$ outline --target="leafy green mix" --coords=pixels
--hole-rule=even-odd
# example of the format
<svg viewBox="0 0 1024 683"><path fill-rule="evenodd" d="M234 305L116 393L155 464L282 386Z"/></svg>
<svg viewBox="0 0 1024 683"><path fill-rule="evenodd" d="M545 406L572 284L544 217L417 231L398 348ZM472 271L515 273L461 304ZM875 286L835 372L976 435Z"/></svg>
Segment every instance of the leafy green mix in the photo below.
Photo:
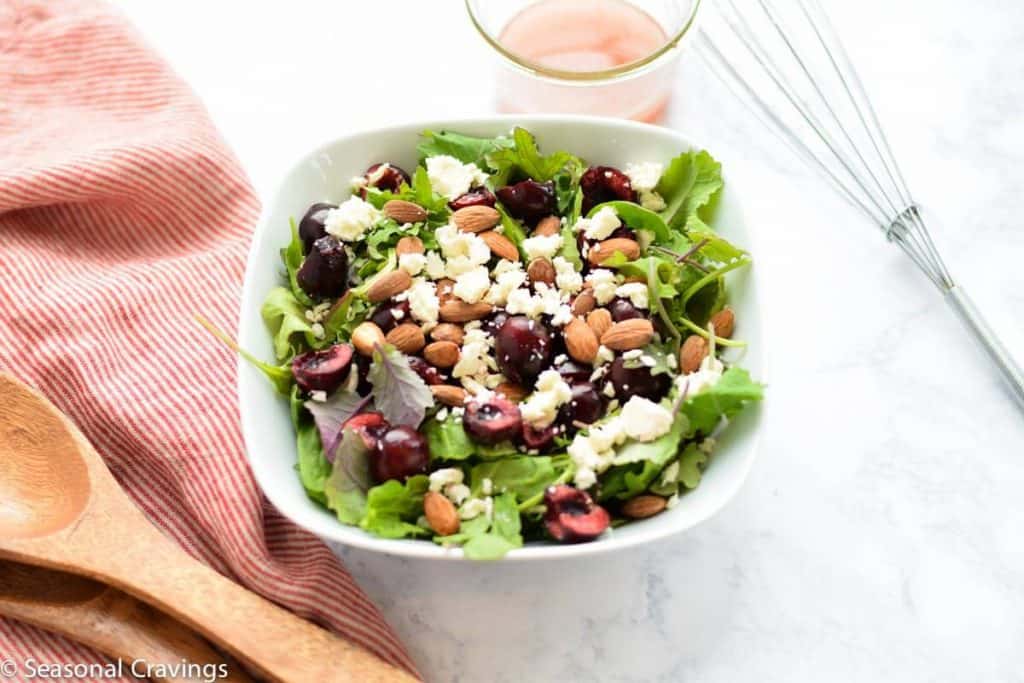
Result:
<svg viewBox="0 0 1024 683"><path fill-rule="evenodd" d="M289 399L296 436L298 475L309 496L334 511L340 521L384 538L430 538L443 545L461 545L467 558L496 559L530 538L542 538L543 491L550 485L571 482L576 467L565 451L568 439L556 440L557 453L526 455L512 443L485 445L472 441L455 415L437 415L430 390L401 353L385 345L374 354L368 376L374 390L365 398L350 387L337 390L325 401L309 401L294 384L287 365L298 353L349 340L353 330L372 310L366 295L369 278L397 267L395 245L405 234L419 236L428 250L437 248L434 229L449 222L447 201L433 190L422 160L433 155L447 155L487 170L492 189L526 178L554 183L559 213L565 217L561 255L579 270L583 264L572 227L581 214L580 178L588 165L565 150L544 156L530 133L517 127L509 137L479 138L448 131L425 131L417 148L421 162L409 183L394 193L368 187L367 200L378 208L394 198L413 202L428 210L427 220L409 226L384 218L354 248L349 274L358 284L333 303L318 330L306 312L317 304L298 285L295 275L303 260L303 246L293 221L290 242L281 252L285 283L269 292L262 308L279 367L253 360ZM693 333L709 339L708 320L726 304L725 273L751 263L748 254L716 233L707 223L723 184L719 164L705 151L688 151L670 161L655 189L665 202L658 213L629 202L611 202L591 208L589 217L609 205L625 224L643 234L644 255L630 263L620 253L602 265L647 282L652 309L669 335L644 351L657 360L653 373L672 373L670 365L684 339ZM761 399L763 389L743 370L731 367L713 384L690 396L675 389L665 401L677 409L670 431L652 442L628 442L617 450L614 464L599 477L598 499L612 508L644 491L671 498L697 486L709 459L709 436L749 402ZM422 519L428 477L421 475L375 485L370 476L365 442L342 424L371 403L393 424L418 424L428 443L433 467L461 467L473 497L493 490L491 513L463 520L457 534L436 537ZM499 205L504 235L520 246L527 231ZM718 347L742 344L731 339L715 338Z"/></svg>

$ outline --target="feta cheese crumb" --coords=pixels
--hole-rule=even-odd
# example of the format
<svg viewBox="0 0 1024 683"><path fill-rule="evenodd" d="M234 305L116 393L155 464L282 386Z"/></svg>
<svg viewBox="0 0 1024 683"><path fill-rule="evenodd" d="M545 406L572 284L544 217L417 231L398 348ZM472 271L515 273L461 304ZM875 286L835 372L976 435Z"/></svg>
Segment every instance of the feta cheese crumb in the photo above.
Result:
<svg viewBox="0 0 1024 683"><path fill-rule="evenodd" d="M435 415L435 419L439 422L443 422L447 419L449 412L447 407L442 407Z"/></svg>
<svg viewBox="0 0 1024 683"><path fill-rule="evenodd" d="M327 401L327 395L326 391L320 390L315 390L310 392L310 399L315 402L319 402L322 403Z"/></svg>
<svg viewBox="0 0 1024 683"><path fill-rule="evenodd" d="M423 270L426 264L426 258L424 254L420 253L405 253L400 256L398 260L399 267L407 272L412 276L419 275Z"/></svg>
<svg viewBox="0 0 1024 683"><path fill-rule="evenodd" d="M555 327L562 327L569 324L575 317L570 307L565 304L561 304L551 318L551 325Z"/></svg>
<svg viewBox="0 0 1024 683"><path fill-rule="evenodd" d="M560 293L564 296L570 296L580 291L583 282L582 275L576 271L572 263L560 256L553 257L552 263L556 272L556 285Z"/></svg>
<svg viewBox="0 0 1024 683"><path fill-rule="evenodd" d="M586 238L599 241L606 239L618 228L622 225L615 210L610 207L604 207L597 211L594 216L588 219L580 219L588 222L583 226L583 231Z"/></svg>
<svg viewBox="0 0 1024 683"><path fill-rule="evenodd" d="M714 385L721 377L724 370L724 364L716 358L710 355L703 359L697 371L677 377L675 381L680 390L688 397L694 396L705 388Z"/></svg>
<svg viewBox="0 0 1024 683"><path fill-rule="evenodd" d="M628 298L635 307L639 309L647 309L649 306L649 291L646 283L636 282L627 282L617 287L615 292L617 296L624 298Z"/></svg>
<svg viewBox="0 0 1024 683"><path fill-rule="evenodd" d="M556 370L545 370L537 379L534 392L520 406L521 415L524 421L537 428L544 428L553 423L561 406L572 399L572 390Z"/></svg>
<svg viewBox="0 0 1024 683"><path fill-rule="evenodd" d="M611 301L615 296L618 285L616 275L613 271L606 269L595 269L590 272L586 278L586 282L591 284L596 301L598 305L604 305Z"/></svg>
<svg viewBox="0 0 1024 683"><path fill-rule="evenodd" d="M443 260L439 254L435 251L429 251L425 257L425 268L427 276L432 280L437 280L445 277L445 265Z"/></svg>
<svg viewBox="0 0 1024 683"><path fill-rule="evenodd" d="M475 163L465 164L450 155L437 155L427 158L425 163L428 177L434 190L450 201L468 192L472 186L485 184L487 176Z"/></svg>
<svg viewBox="0 0 1024 683"><path fill-rule="evenodd" d="M563 241L562 237L560 233L546 236L542 235L531 237L523 240L522 247L524 251L530 259L537 258L545 258L550 260L561 249Z"/></svg>
<svg viewBox="0 0 1024 683"><path fill-rule="evenodd" d="M479 266L460 275L456 278L453 293L458 297L464 301L471 304L479 302L487 292L491 284L488 270L486 266Z"/></svg>
<svg viewBox="0 0 1024 683"><path fill-rule="evenodd" d="M459 515L462 520L467 520L475 518L481 515L487 515L489 509L493 509L493 501L488 497L484 499L478 498L473 498L466 501L459 509Z"/></svg>
<svg viewBox="0 0 1024 683"><path fill-rule="evenodd" d="M673 420L672 413L664 407L645 398L633 395L624 405L620 417L627 436L642 442L652 441L669 432L672 426Z"/></svg>
<svg viewBox="0 0 1024 683"><path fill-rule="evenodd" d="M462 470L458 468L443 468L432 472L429 476L429 490L435 492L439 492L446 486L450 484L462 484L464 479L464 474Z"/></svg>
<svg viewBox="0 0 1024 683"><path fill-rule="evenodd" d="M452 376L456 378L473 378L487 375L490 370L496 369L496 362L490 356L491 337L483 329L473 329L466 331L458 361L452 370ZM473 394L478 395L474 390Z"/></svg>
<svg viewBox="0 0 1024 683"><path fill-rule="evenodd" d="M407 292L411 315L416 321L431 323L436 323L438 319L439 307L439 300L436 294L436 286L431 282L419 277L414 279L412 284Z"/></svg>
<svg viewBox="0 0 1024 683"><path fill-rule="evenodd" d="M629 177L633 189L638 192L650 191L656 187L664 171L664 165L656 162L644 162L640 163L628 163L623 172Z"/></svg>
<svg viewBox="0 0 1024 683"><path fill-rule="evenodd" d="M614 359L614 352L609 348L603 345L600 345L596 354L594 362L595 365L601 365L612 362Z"/></svg>
<svg viewBox="0 0 1024 683"><path fill-rule="evenodd" d="M372 205L357 196L352 196L337 207L328 211L324 223L326 232L331 235L343 241L350 242L359 240L367 230L375 224L382 216L381 212Z"/></svg>
<svg viewBox="0 0 1024 683"><path fill-rule="evenodd" d="M521 264L502 259L494 268L495 282L487 293L487 302L497 306L505 306L510 294L524 285L527 279L527 275L523 270Z"/></svg>
<svg viewBox="0 0 1024 683"><path fill-rule="evenodd" d="M477 234L461 231L455 226L450 224L438 228L435 234L446 262L445 273L448 278L455 279L460 275L488 262L491 257L491 252L488 246Z"/></svg>

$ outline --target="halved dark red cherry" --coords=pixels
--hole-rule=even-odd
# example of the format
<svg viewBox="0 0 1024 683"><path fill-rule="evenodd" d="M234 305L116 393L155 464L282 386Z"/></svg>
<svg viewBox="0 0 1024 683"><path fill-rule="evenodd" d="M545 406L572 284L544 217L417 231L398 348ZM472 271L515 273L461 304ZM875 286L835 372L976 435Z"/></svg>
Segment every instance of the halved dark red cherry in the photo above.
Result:
<svg viewBox="0 0 1024 683"><path fill-rule="evenodd" d="M620 356L613 360L605 381L611 382L618 400L624 402L634 395L640 396L656 402L664 398L671 386L671 380L667 372L653 375L649 367L642 365L630 367L635 361L629 363Z"/></svg>
<svg viewBox="0 0 1024 683"><path fill-rule="evenodd" d="M296 274L299 287L310 296L316 298L336 298L341 296L347 288L348 274L348 257L343 244L331 236L326 236L315 241Z"/></svg>
<svg viewBox="0 0 1024 683"><path fill-rule="evenodd" d="M449 202L449 208L453 211L472 206L483 206L494 207L496 203L496 197L488 188L481 186L473 189Z"/></svg>
<svg viewBox="0 0 1024 683"><path fill-rule="evenodd" d="M383 162L371 165L364 174L367 186L391 192L397 192L403 182L408 185L411 181L409 174L400 167L389 162ZM365 199L366 195L366 188L364 187L360 189L360 196Z"/></svg>
<svg viewBox="0 0 1024 683"><path fill-rule="evenodd" d="M510 215L531 225L542 218L555 213L557 206L554 184L550 181L542 183L530 179L497 189L497 195L504 207Z"/></svg>
<svg viewBox="0 0 1024 683"><path fill-rule="evenodd" d="M463 425L467 433L476 441L487 444L494 444L511 439L519 435L522 425L522 420L519 408L515 403L499 397L495 397L485 402L479 401L472 401L466 405L463 417Z"/></svg>
<svg viewBox="0 0 1024 683"><path fill-rule="evenodd" d="M429 453L426 439L410 426L397 426L389 429L379 436L369 459L372 478L379 483L393 479L403 481L417 474L426 474L429 462Z"/></svg>
<svg viewBox="0 0 1024 683"><path fill-rule="evenodd" d="M374 450L379 438L391 427L380 412L368 411L354 416L345 422L342 427L342 431L350 429L357 433L362 439L368 450Z"/></svg>
<svg viewBox="0 0 1024 683"><path fill-rule="evenodd" d="M611 166L595 166L587 169L581 177L580 186L583 196L582 210L585 214L596 205L610 201L636 201L636 194L632 188L630 179L621 171Z"/></svg>
<svg viewBox="0 0 1024 683"><path fill-rule="evenodd" d="M407 356L407 360L410 366L424 381L427 385L437 385L444 384L445 378L437 368L431 365L421 357L415 356Z"/></svg>
<svg viewBox="0 0 1024 683"><path fill-rule="evenodd" d="M390 300L382 303L378 307L371 315L369 319L381 329L386 334L399 324L410 320L410 305L408 300L397 302Z"/></svg>
<svg viewBox="0 0 1024 683"><path fill-rule="evenodd" d="M551 536L557 541L563 543L576 543L592 541L602 534L610 525L610 516L604 508L594 502L588 493L567 485L548 487L544 495L544 503L546 507L544 518L545 526Z"/></svg>
<svg viewBox="0 0 1024 683"><path fill-rule="evenodd" d="M523 422L521 435L523 443L527 448L542 451L552 444L556 435L558 434L558 427L554 425L539 429Z"/></svg>
<svg viewBox="0 0 1024 683"><path fill-rule="evenodd" d="M545 368L549 365L552 353L552 343L550 335L544 325L525 316L513 316L508 318L495 335L495 357L500 370L508 378L521 386L529 386Z"/></svg>
<svg viewBox="0 0 1024 683"><path fill-rule="evenodd" d="M309 253L316 241L321 238L326 236L325 224L327 213L332 209L337 208L335 204L325 203L313 203L299 222L298 233L303 245L304 253Z"/></svg>
<svg viewBox="0 0 1024 683"><path fill-rule="evenodd" d="M304 392L323 391L329 394L338 388L347 377L349 372L353 357L353 348L347 344L336 344L322 350L306 352L295 357L291 365L292 372L298 386Z"/></svg>
<svg viewBox="0 0 1024 683"><path fill-rule="evenodd" d="M628 299L620 298L616 298L607 306L614 322L619 322L630 319L647 317L647 315L634 306Z"/></svg>
<svg viewBox="0 0 1024 683"><path fill-rule="evenodd" d="M555 369L569 385L588 381L593 372L593 368L570 359L568 359L556 365Z"/></svg>
<svg viewBox="0 0 1024 683"><path fill-rule="evenodd" d="M573 384L571 387L572 391L572 398L560 409L559 421L571 431L576 424L592 424L601 418L604 413L604 401L593 384L587 381Z"/></svg>

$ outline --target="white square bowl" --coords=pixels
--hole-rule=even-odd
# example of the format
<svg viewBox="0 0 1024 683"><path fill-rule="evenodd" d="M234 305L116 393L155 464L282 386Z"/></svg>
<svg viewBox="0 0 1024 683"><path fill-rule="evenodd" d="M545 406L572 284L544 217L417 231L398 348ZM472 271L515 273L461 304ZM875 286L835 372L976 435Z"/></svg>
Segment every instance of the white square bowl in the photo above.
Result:
<svg viewBox="0 0 1024 683"><path fill-rule="evenodd" d="M520 125L534 133L543 152L566 148L591 164L623 167L629 162L668 161L683 151L699 146L672 130L628 121L579 116L496 116L472 119L422 122L363 132L330 141L307 153L284 177L274 195L265 204L248 259L243 288L238 339L241 346L263 359L273 359L272 342L259 313L267 291L280 284L283 271L278 250L290 241L289 218L302 216L310 204L319 201L340 202L350 195L350 180L375 162L390 161L410 170L417 165L416 140L422 130L452 130L471 135L494 137ZM333 513L307 497L295 470L296 446L287 401L276 393L261 373L243 360L239 362L239 391L242 425L248 458L257 480L269 500L290 519L326 540L390 554L439 559L461 559L461 550L443 548L427 540L382 540L338 521ZM714 515L738 492L757 454L761 405L749 406L724 432L699 486L681 497L677 506L654 517L612 530L594 542L575 545L532 543L509 553L503 561L576 556L613 551L681 532ZM764 340L759 315L755 270L751 268L729 275L730 304L736 313L738 334L750 344L741 362L757 378L763 379ZM757 255L733 187L727 181L712 224L726 237Z"/></svg>

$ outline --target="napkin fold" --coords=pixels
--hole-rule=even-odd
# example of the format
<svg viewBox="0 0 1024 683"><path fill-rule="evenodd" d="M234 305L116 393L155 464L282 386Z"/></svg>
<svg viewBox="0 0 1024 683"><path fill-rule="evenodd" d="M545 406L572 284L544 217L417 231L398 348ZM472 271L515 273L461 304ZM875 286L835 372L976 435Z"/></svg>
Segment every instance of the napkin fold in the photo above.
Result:
<svg viewBox="0 0 1024 683"><path fill-rule="evenodd" d="M414 672L412 661L386 622L323 543L283 518L260 493L244 459L236 395L235 360L192 319L199 312L227 331L236 329L240 284L251 232L260 207L247 178L195 96L113 8L102 2L65 0L0 0L0 367L39 388L78 424L132 498L159 527L196 557L262 595L353 640L385 660ZM57 663L104 662L100 654L24 624L1 620L0 656Z"/></svg>

